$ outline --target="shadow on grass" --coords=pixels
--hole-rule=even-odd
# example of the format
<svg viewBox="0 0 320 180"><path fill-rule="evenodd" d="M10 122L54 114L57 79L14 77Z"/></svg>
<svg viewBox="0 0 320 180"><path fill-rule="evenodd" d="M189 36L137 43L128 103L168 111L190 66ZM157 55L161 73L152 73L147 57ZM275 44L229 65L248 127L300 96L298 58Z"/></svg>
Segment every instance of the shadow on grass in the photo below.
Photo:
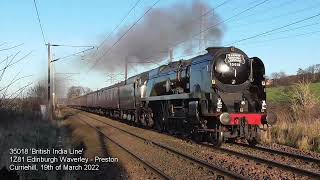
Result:
<svg viewBox="0 0 320 180"><path fill-rule="evenodd" d="M71 112L67 110L62 113L63 121L64 119L63 127L65 130L65 134L69 139L68 145L75 149L85 149L83 155L93 161L88 164L98 164L94 162L95 155L101 158L112 158L112 154L110 152L109 147L105 138L103 134L84 124L76 120L79 118L75 115L82 111L72 110ZM120 162L107 162L103 163L98 163L100 169L96 171L77 171L76 173L72 172L68 173L67 177L73 177L73 179L85 180L90 179L100 180L104 179L128 179L129 177L127 172Z"/></svg>
<svg viewBox="0 0 320 180"><path fill-rule="evenodd" d="M5 167L3 167L0 171L0 179L3 180L19 180L19 176L16 171L7 171L9 170Z"/></svg>
<svg viewBox="0 0 320 180"><path fill-rule="evenodd" d="M44 149L56 147L56 143L57 135L56 131L57 127L51 123L45 120L41 120L41 116L35 113L32 116L32 113L28 114L20 114L12 112L7 113L0 113L0 168L1 170L0 175L0 179L9 179L13 178L17 176L21 178L31 175L35 175L35 173L30 171L22 172L24 171L10 171L7 173L8 168L11 163L10 160L10 148L22 148L20 149L31 148ZM48 173L44 172L38 172L36 177L46 177ZM26 155L18 155L24 157L28 155ZM28 164L27 162L22 164Z"/></svg>
<svg viewBox="0 0 320 180"><path fill-rule="evenodd" d="M82 111L77 110L72 112L70 111L65 111L61 112L63 113L63 117L62 115L61 119L65 120L73 116L75 116L81 112Z"/></svg>
<svg viewBox="0 0 320 180"><path fill-rule="evenodd" d="M119 162L113 162L115 163L108 162L110 163L99 163L99 170L98 172L92 171L94 172L87 171L80 174L82 175L76 179L82 180L93 179L98 180L102 179L100 180L111 179L109 180L118 179L127 179L128 175L124 167L123 168ZM103 134L100 132L96 131L99 143L99 148L101 148L102 152L102 156L98 156L103 158L112 157L112 155L108 152L108 148L105 142L105 138Z"/></svg>

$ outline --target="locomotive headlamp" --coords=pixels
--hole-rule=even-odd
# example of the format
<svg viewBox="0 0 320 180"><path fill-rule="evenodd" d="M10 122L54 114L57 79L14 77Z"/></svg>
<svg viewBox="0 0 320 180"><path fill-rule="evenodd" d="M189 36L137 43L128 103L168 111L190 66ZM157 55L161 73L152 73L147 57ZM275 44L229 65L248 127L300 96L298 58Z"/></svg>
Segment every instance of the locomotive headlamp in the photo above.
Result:
<svg viewBox="0 0 320 180"><path fill-rule="evenodd" d="M261 112L263 112L267 109L267 105L265 100L262 100L261 108Z"/></svg>
<svg viewBox="0 0 320 180"><path fill-rule="evenodd" d="M224 125L229 125L231 120L230 114L228 113L222 113L219 118L221 123Z"/></svg>
<svg viewBox="0 0 320 180"><path fill-rule="evenodd" d="M268 113L266 117L266 122L271 125L274 125L277 121L277 116L273 113Z"/></svg>
<svg viewBox="0 0 320 180"><path fill-rule="evenodd" d="M222 65L218 66L218 71L224 73L224 72L228 72L230 69L230 67L226 64L220 64Z"/></svg>
<svg viewBox="0 0 320 180"><path fill-rule="evenodd" d="M222 107L222 102L221 98L218 98L217 104L217 108L216 111L219 112L221 111Z"/></svg>
<svg viewBox="0 0 320 180"><path fill-rule="evenodd" d="M244 107L246 103L245 104L245 100L243 100L241 101L240 112L243 112L244 111Z"/></svg>

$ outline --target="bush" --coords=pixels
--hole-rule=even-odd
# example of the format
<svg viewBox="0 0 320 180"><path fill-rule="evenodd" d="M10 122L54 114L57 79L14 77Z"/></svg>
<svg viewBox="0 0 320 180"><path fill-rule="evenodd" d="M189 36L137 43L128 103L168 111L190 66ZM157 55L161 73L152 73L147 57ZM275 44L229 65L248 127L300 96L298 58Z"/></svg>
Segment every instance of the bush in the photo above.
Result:
<svg viewBox="0 0 320 180"><path fill-rule="evenodd" d="M3 119L1 115L0 128L0 168L8 164L9 148L28 148L32 147L37 148L51 148L56 146L57 131L57 127L49 122L45 120L36 119L28 116L28 118L18 115L11 114L10 116L5 116L7 117Z"/></svg>
<svg viewBox="0 0 320 180"><path fill-rule="evenodd" d="M292 89L290 93L290 102L289 100L291 110L293 111L293 117L297 120L308 122L311 120L313 120L319 116L319 97L316 97L311 91L311 82L302 81L301 82L296 84Z"/></svg>
<svg viewBox="0 0 320 180"><path fill-rule="evenodd" d="M52 148L56 146L57 133L58 129L54 123L41 119L40 108L40 104L43 104L45 102L45 98L41 92L44 92L44 88L38 85L28 90L29 96L27 97L21 98L1 99L0 114L0 170L3 166L7 166L9 162L9 148Z"/></svg>
<svg viewBox="0 0 320 180"><path fill-rule="evenodd" d="M278 122L272 128L270 133L263 136L264 142L270 143L273 142L290 146L298 148L302 150L310 150L320 152L320 138L319 134L320 130L320 108L319 110L320 102L319 97L314 94L311 90L311 83L304 81L302 81L289 88L288 87L286 91L282 90L283 96L288 98L287 102L283 101L279 101L276 103L271 104L272 110L276 113L278 118Z"/></svg>

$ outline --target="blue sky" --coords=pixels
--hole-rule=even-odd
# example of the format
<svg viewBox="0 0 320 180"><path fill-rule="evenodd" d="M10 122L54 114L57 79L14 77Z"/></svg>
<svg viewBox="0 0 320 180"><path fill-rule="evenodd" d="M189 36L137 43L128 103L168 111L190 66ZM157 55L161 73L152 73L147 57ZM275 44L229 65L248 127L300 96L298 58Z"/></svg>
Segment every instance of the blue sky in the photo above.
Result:
<svg viewBox="0 0 320 180"><path fill-rule="evenodd" d="M82 0L57 0L53 1L43 0L37 0L37 3L47 42L72 45L98 45L117 24L137 0L119 0L115 1L99 0L86 1ZM0 33L0 44L7 41L0 49L22 43L23 45L11 51L0 51L0 60L20 49L22 54L32 51L31 55L8 71L0 83L0 87L19 71L24 75L34 75L16 84L15 88L22 86L28 81L37 81L46 77L47 67L47 51L43 42L34 7L33 0L12 0L8 1L2 0L0 4ZM319 39L320 31L320 16L307 21L279 30L268 36L263 36L239 43L234 45L244 51L250 56L258 56L264 61L268 75L273 72L281 70L294 75L299 67L305 68L313 64L320 63ZM316 14L320 13L320 1L308 0L269 0L263 4L225 23L224 34L222 45L267 31ZM80 72L80 74L72 77L73 81L68 81L70 85L81 85L96 89L106 86L106 77L104 73L92 71L88 73L74 64L81 63L86 64L86 60L81 60L79 56L55 62L55 72ZM251 6L252 1L258 3L264 1L246 0L232 0L215 11L224 20ZM141 16L146 9L155 1L151 0L142 0L136 8L122 25L129 25ZM61 57L82 50L82 48L54 47L52 51L55 58ZM178 0L163 0L154 8L164 8L175 4ZM225 0L208 0L209 4L213 7L219 4ZM180 0L190 5L193 0ZM136 73L132 69L129 74ZM289 29L296 28L294 31Z"/></svg>

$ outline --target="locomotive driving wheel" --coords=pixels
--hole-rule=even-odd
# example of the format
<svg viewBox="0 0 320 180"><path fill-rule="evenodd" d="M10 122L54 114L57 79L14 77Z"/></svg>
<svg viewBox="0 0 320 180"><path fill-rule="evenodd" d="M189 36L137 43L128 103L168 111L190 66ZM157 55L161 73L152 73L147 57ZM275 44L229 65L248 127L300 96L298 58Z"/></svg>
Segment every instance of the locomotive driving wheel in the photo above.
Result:
<svg viewBox="0 0 320 180"><path fill-rule="evenodd" d="M157 113L157 116L154 118L156 118L155 127L159 132L162 132L164 129L164 123L161 115L159 114L161 113Z"/></svg>
<svg viewBox="0 0 320 180"><path fill-rule="evenodd" d="M261 139L261 129L260 131L259 127L254 127L253 129L252 127L251 135L249 139L247 139L247 141L250 146L254 146L260 143Z"/></svg>
<svg viewBox="0 0 320 180"><path fill-rule="evenodd" d="M140 124L145 127L153 127L154 123L152 115L152 111L151 108L139 108L136 113L136 117L139 117L137 118L136 119L136 123L137 121L139 125Z"/></svg>
<svg viewBox="0 0 320 180"><path fill-rule="evenodd" d="M214 146L220 146L224 141L224 134L222 128L222 126L218 124L217 124L215 128L214 127L214 132L209 132L209 143L210 141L213 145Z"/></svg>
<svg viewBox="0 0 320 180"><path fill-rule="evenodd" d="M194 128L196 129L191 130L191 137L195 142L200 143L203 141L203 133L199 133L198 130L198 128Z"/></svg>
<svg viewBox="0 0 320 180"><path fill-rule="evenodd" d="M167 130L168 120L168 115L169 117L168 110L168 104L166 102L162 102L155 107L157 107L157 110L155 110L156 115L155 116L155 127L159 132L163 132L163 131ZM161 108L158 109L158 107L159 107Z"/></svg>
<svg viewBox="0 0 320 180"><path fill-rule="evenodd" d="M153 127L154 123L152 115L152 111L151 108L147 108L143 110L142 113L141 117L145 123L145 126L150 127L150 128Z"/></svg>

